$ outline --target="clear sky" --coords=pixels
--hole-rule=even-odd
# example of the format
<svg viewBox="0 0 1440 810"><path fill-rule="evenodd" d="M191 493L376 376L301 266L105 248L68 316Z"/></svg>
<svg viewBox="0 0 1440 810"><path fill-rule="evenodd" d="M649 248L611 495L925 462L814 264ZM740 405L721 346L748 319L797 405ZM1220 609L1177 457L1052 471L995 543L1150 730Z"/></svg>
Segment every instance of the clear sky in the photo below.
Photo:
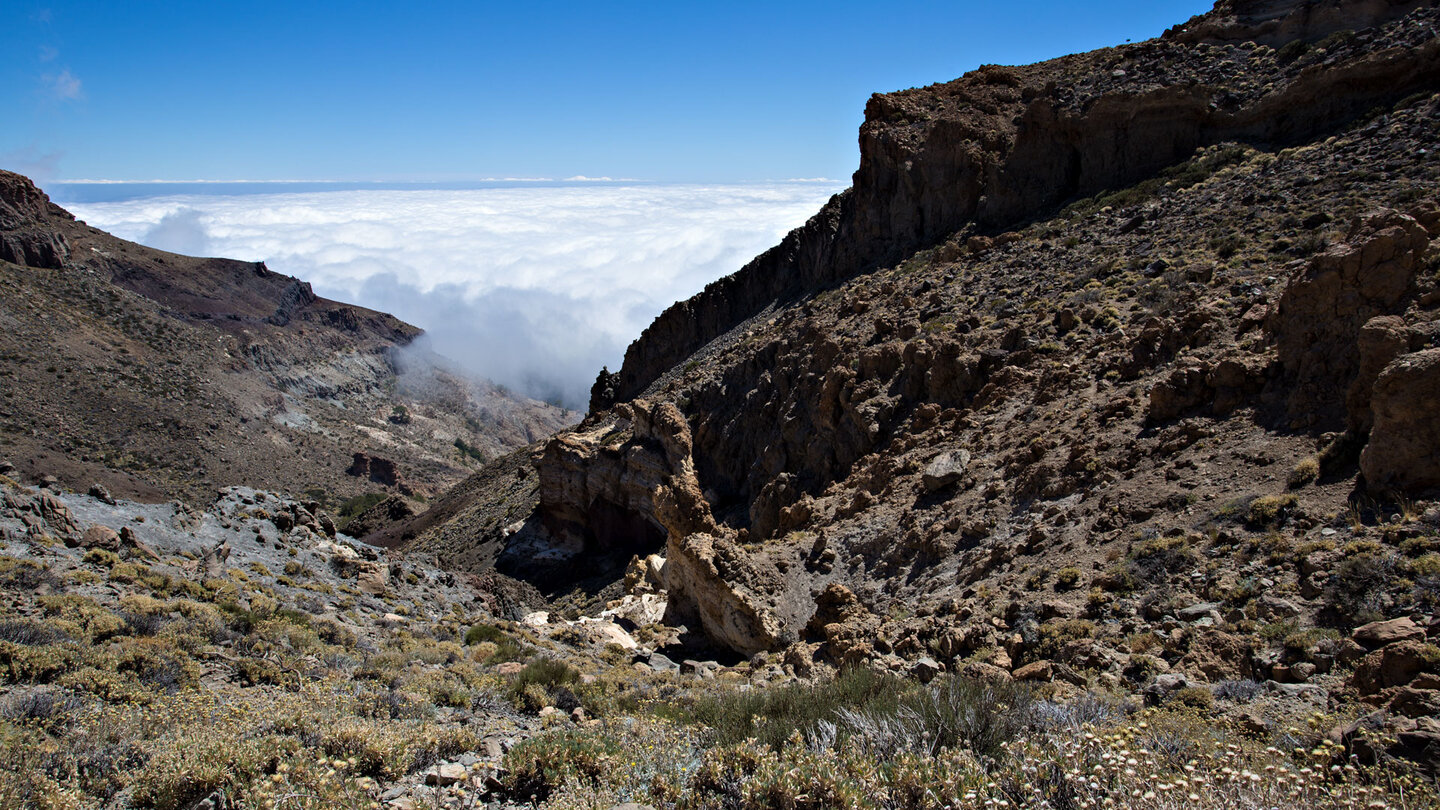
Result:
<svg viewBox="0 0 1440 810"><path fill-rule="evenodd" d="M663 2L346 2L53 2L8 1L0 12L0 165L40 179L254 179L443 181L501 177L607 176L662 181L748 181L810 177L848 178L858 163L856 134L869 93L946 81L985 63L1018 64L1152 36L1211 7L1202 0L1013 0L1009 2Z"/></svg>

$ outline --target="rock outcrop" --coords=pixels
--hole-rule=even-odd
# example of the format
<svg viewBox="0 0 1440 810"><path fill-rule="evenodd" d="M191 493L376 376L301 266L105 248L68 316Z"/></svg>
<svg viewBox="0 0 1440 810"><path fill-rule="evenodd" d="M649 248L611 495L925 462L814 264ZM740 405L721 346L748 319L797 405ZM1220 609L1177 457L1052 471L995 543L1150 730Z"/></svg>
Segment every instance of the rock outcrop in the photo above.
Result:
<svg viewBox="0 0 1440 810"><path fill-rule="evenodd" d="M0 260L31 267L59 269L70 256L70 247L64 235L50 228L45 227L43 223L51 217L69 217L68 213L51 203L46 195L33 185L27 178L8 172L0 171Z"/></svg>
<svg viewBox="0 0 1440 810"><path fill-rule="evenodd" d="M748 655L780 646L784 634L780 621L765 600L778 589L778 573L764 570L728 537L698 533L667 542L667 556L662 578L669 595L666 621L675 624L695 624L714 642L726 648Z"/></svg>
<svg viewBox="0 0 1440 810"><path fill-rule="evenodd" d="M1399 313L1414 294L1416 277L1429 242L1428 233L1412 218L1393 211L1377 211L1353 223L1345 239L1307 262L1298 263L1269 323L1290 392L1290 413L1297 427L1333 429L1348 427L1362 434L1370 425L1370 390L1381 368L1409 344L1401 320L1384 318Z"/></svg>
<svg viewBox="0 0 1440 810"><path fill-rule="evenodd" d="M1361 455L1361 468L1368 485L1377 490L1413 491L1440 488L1440 348L1400 356L1385 367L1375 382L1371 402L1374 419L1369 441Z"/></svg>

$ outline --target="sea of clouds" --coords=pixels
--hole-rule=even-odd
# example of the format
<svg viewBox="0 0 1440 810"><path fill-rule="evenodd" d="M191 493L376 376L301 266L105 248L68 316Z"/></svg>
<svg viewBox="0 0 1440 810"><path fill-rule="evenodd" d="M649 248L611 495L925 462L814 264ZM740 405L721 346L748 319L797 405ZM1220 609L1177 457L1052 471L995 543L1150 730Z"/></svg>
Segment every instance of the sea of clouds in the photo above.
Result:
<svg viewBox="0 0 1440 810"><path fill-rule="evenodd" d="M693 295L711 281L736 270L812 215L841 185L829 181L739 185L585 184L463 189L345 190L297 193L171 194L99 203L64 203L77 217L120 237L179 253L265 261L272 270L310 281L319 295L391 313L426 330L423 347L452 359L466 369L531 396L582 408L599 367L617 368L627 345L669 304Z"/></svg>

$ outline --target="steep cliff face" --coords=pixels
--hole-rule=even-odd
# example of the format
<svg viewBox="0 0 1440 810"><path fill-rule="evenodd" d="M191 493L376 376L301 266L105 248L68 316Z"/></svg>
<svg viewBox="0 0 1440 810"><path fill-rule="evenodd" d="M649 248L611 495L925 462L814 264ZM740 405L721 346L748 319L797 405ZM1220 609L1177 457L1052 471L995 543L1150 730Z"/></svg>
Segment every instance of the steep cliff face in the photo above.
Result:
<svg viewBox="0 0 1440 810"><path fill-rule="evenodd" d="M492 456L532 442L567 423L566 414L538 403L515 401L492 386L443 371L443 365L408 347L421 331L387 314L319 298L307 282L270 271L263 263L181 256L127 242L78 222L23 176L0 171L0 375L5 378L5 397L0 403L0 455L17 466L22 477L56 475L66 487L83 490L100 482L121 496L209 498L220 485L244 484L331 495L336 501L374 489L411 493L442 488L464 476L474 461L457 449L456 441ZM345 475L349 458L360 451L403 471L386 477Z"/></svg>
<svg viewBox="0 0 1440 810"><path fill-rule="evenodd" d="M964 228L994 234L1045 214L1064 201L1132 184L1190 156L1197 148L1228 141L1275 147L1296 144L1331 131L1370 109L1433 86L1440 76L1440 41L1435 32L1435 3L1308 3L1273 2L1225 4L1161 39L1015 68L988 66L951 83L871 97L860 133L860 163L852 188L832 199L811 221L744 268L662 314L627 351L616 390L619 401L638 396L675 365L769 305L822 289L862 271L897 261ZM1299 53L1281 52L1255 43L1295 41ZM1307 39L1327 37L1323 47L1304 52Z"/></svg>

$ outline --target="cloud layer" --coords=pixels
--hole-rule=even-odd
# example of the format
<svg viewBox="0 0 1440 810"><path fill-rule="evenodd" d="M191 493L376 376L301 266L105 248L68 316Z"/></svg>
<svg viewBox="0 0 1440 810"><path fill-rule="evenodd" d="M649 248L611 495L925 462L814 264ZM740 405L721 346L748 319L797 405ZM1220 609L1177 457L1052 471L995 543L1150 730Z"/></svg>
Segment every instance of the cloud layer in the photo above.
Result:
<svg viewBox="0 0 1440 810"><path fill-rule="evenodd" d="M760 185L601 185L461 190L341 191L296 194L194 195L143 198L122 202L68 206L79 218L122 237L172 251L265 261L271 269L311 281L319 294L389 312L428 330L428 347L489 378L539 398L562 398L568 405L583 406L599 366L617 367L629 342L667 305L698 292L706 283L734 271L814 213L839 184L779 183Z"/></svg>

